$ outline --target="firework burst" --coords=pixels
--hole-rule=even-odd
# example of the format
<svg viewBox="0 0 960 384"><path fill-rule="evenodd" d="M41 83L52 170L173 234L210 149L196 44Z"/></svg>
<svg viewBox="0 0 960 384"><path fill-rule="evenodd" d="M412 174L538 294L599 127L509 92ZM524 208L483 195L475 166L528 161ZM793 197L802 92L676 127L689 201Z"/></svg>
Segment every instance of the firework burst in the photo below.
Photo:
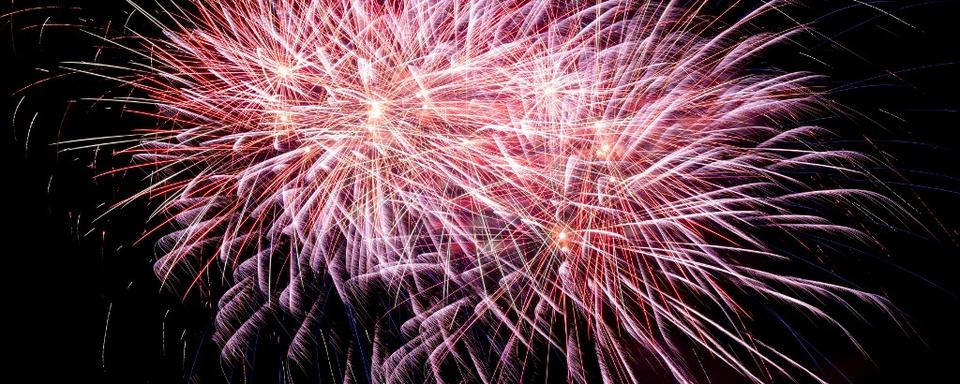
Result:
<svg viewBox="0 0 960 384"><path fill-rule="evenodd" d="M868 302L888 309L883 297L829 281L782 273L769 265L813 260L826 252L810 245L805 254L785 245L827 235L855 244L874 241L864 229L837 223L827 206L872 220L875 211L901 212L896 202L879 192L843 185L842 175L868 179L869 156L824 145L831 132L802 122L829 112L813 87L817 75L751 68L755 56L803 28L757 33L751 23L784 5L773 1L736 18L706 16L701 2L567 1L530 0L348 1L243 0L196 2L149 17L162 32L162 38L117 41L117 46L141 57L126 66L90 63L77 69L119 79L145 96L115 99L158 117L159 127L139 134L131 167L150 170L151 184L128 200L150 198L157 208L160 257L155 270L167 282L189 290L202 283L212 265L223 265L231 288L219 300L215 336L227 361L242 364L253 353L260 330L280 317L291 335L285 360L304 366L326 366L335 380L518 382L531 376L535 365L550 359L568 381L643 382L639 369L653 360L678 382L694 382L688 345L713 356L756 383L796 374L823 381L803 364L754 336L749 326L752 312L737 302L745 296L789 305L849 334L822 303ZM333 311L347 312L354 335L338 335L323 331Z"/></svg>

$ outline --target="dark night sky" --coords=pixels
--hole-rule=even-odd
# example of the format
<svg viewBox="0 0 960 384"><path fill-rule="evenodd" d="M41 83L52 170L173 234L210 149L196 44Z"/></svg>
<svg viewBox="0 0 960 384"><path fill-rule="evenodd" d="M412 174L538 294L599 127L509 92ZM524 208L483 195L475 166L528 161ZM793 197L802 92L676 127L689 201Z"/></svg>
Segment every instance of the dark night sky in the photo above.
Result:
<svg viewBox="0 0 960 384"><path fill-rule="evenodd" d="M0 80L4 181L2 275L7 304L3 307L8 361L7 374L19 381L46 382L58 378L79 382L183 382L188 375L202 382L222 382L214 345L205 337L210 314L197 296L183 299L162 290L151 269L153 250L149 244L130 245L143 228L147 207L135 204L92 225L108 204L137 187L138 177L91 178L97 172L122 163L106 151L59 152L52 144L58 140L118 133L150 123L141 117L80 99L125 91L103 81L81 76L60 77L59 62L92 58L98 48L95 40L78 32L78 25L117 35L131 7L121 0L3 1L0 14L47 4L55 7L0 18L0 45L5 70ZM892 234L886 239L890 254L875 262L848 266L861 281L886 293L910 320L911 331L906 332L878 316L852 326L872 358L872 363L830 337L819 337L818 346L852 383L909 382L960 382L960 274L960 194L960 153L960 39L960 0L874 2L911 25L905 25L868 7L844 7L854 1L813 1L796 13L801 20L836 10L816 23L818 30L853 53L848 52L819 36L805 36L794 46L774 50L767 57L771 66L815 71L828 75L831 88L854 83L862 84L832 98L876 120L883 129L861 122L854 130L867 133L914 185L895 185L896 190L916 196L929 234ZM738 382L727 374L718 374L714 382ZM46 78L48 82L21 92L21 88ZM842 383L845 379L827 369L827 377ZM277 375L258 375L258 381L271 382ZM797 52L813 55L830 66L818 63Z"/></svg>

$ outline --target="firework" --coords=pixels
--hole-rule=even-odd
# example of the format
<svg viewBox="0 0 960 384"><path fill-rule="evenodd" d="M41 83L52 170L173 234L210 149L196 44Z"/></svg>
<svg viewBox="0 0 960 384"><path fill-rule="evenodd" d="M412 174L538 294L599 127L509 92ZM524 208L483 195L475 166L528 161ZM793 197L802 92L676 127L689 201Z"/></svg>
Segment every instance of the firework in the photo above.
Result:
<svg viewBox="0 0 960 384"><path fill-rule="evenodd" d="M227 361L244 365L255 348L259 332L279 318L290 335L285 361L324 368L337 380L514 382L530 378L538 365L562 367L556 374L569 381L642 382L641 367L653 361L678 382L695 381L688 345L726 364L753 382L800 374L822 382L815 371L756 337L750 328L751 310L738 303L745 297L786 304L850 335L822 303L867 302L889 310L883 297L829 281L788 274L768 266L812 261L828 252L811 245L804 252L783 244L827 236L854 244L874 241L864 229L837 223L828 207L870 219L877 210L899 212L898 204L880 192L843 185L844 177L869 179L870 156L825 145L832 132L803 122L830 113L815 88L816 74L753 68L756 55L804 30L800 27L758 33L753 22L784 5L773 1L735 18L710 16L702 2L566 1L529 0L351 1L238 0L229 2L199 1L147 15L163 36L115 42L140 58L126 65L88 63L82 70L121 80L142 96L115 99L157 116L160 123L125 151L137 160L129 167L149 170L151 185L125 201L149 197L157 208L160 257L155 270L167 283L189 290L202 283L213 265L223 266L231 288L219 299L215 336ZM349 319L352 334L331 334L328 323L338 310Z"/></svg>

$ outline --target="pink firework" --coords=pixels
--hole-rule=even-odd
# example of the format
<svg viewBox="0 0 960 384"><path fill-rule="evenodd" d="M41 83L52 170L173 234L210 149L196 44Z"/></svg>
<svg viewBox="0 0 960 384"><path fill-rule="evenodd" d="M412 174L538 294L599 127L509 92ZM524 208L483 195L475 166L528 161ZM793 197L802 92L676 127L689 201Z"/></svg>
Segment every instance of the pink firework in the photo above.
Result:
<svg viewBox="0 0 960 384"><path fill-rule="evenodd" d="M336 380L386 382L438 381L515 382L532 378L533 366L560 355L556 376L575 382L643 382L642 369L653 361L679 383L696 381L689 346L726 364L755 383L798 374L822 382L818 374L753 334L750 309L738 303L744 298L786 304L850 335L822 303L867 302L889 310L883 297L842 285L788 274L770 266L818 258L827 252L804 242L819 234L860 244L874 241L862 227L844 226L823 212L827 205L870 220L872 210L904 215L894 200L879 192L843 186L842 174L869 179L869 156L822 145L832 132L802 122L831 113L814 89L816 74L756 69L754 57L803 28L758 33L751 23L784 5L774 1L736 18L706 15L705 2L424 0L367 2L342 0L196 1L148 18L162 30L162 38L116 43L141 57L130 65L94 64L82 71L109 72L144 96L116 100L145 107L162 122L127 150L151 176L151 185L130 199L151 198L162 220L149 233L162 233L157 273L168 282L189 290L202 282L212 266L221 264L232 287L220 298L215 336L227 361L242 364L250 358L261 330L280 317L291 334L285 359L298 365L327 367ZM333 310L348 313L355 335L332 335L322 331Z"/></svg>

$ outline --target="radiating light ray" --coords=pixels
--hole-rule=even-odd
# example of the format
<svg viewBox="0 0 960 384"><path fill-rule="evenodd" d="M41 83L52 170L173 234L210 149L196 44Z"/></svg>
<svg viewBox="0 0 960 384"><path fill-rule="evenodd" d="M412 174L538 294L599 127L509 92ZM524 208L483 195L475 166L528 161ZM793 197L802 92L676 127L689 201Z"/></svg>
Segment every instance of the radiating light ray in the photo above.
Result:
<svg viewBox="0 0 960 384"><path fill-rule="evenodd" d="M300 365L331 366L330 375L386 382L468 380L483 382L519 381L551 350L562 351L568 381L644 382L636 373L648 355L679 383L695 381L684 345L695 345L756 383L773 380L773 372L824 380L798 360L759 340L750 329L751 310L737 301L745 295L787 304L834 327L859 347L846 327L822 304L825 300L856 312L854 302L866 302L891 311L884 297L852 287L764 270L769 263L815 260L781 247L783 240L803 244L819 232L869 245L877 242L868 230L833 221L830 203L870 222L911 219L896 196L843 183L836 174L871 180L871 156L823 144L832 132L803 122L830 112L815 89L817 74L755 70L750 63L768 47L784 43L804 27L752 34L747 29L768 12L782 12L783 1L767 2L742 17L705 13L706 2L424 0L369 2L338 0L243 0L175 3L156 15L131 2L163 35L111 42L139 58L129 64L65 62L74 71L121 81L143 94L112 100L143 107L165 127L143 132L125 152L136 162L110 172L147 169L151 181L143 191L116 203L111 210L143 197L155 201L157 223L143 238L158 234L163 256L155 267L161 277L188 290L199 285L214 264L223 264L232 287L219 301L216 338L227 361L242 364L271 317L295 319L287 358ZM318 324L326 317L327 291L343 303L357 336L328 334ZM354 370L335 370L330 355L347 355L341 361ZM123 135L103 139L128 147L133 138ZM175 278L178 267L193 272L186 281ZM85 147L103 142L80 140L69 144ZM358 302L366 294L386 302ZM770 239L763 231L774 229L782 238Z"/></svg>

